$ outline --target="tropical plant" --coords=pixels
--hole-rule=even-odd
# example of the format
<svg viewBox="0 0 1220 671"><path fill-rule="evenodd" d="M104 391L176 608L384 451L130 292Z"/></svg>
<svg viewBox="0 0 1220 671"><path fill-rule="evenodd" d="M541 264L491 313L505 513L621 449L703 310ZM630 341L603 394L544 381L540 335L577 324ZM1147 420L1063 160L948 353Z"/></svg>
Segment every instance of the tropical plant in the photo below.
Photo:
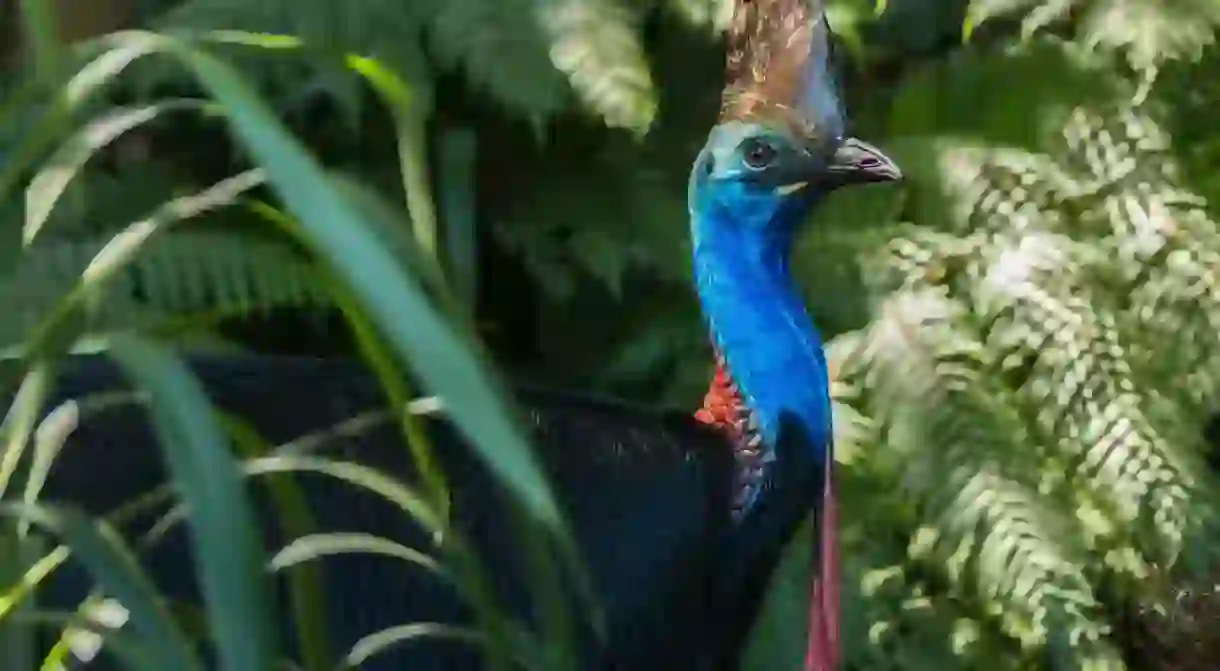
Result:
<svg viewBox="0 0 1220 671"><path fill-rule="evenodd" d="M53 37L54 15L44 3L29 2L22 9L37 68L20 83L0 111L23 115L27 124L0 171L0 201L8 205L24 194L24 217L3 220L3 226L17 234L4 274L7 286L43 290L18 343L6 352L1 383L11 402L0 430L0 538L1 556L0 637L5 668L35 668L28 627L50 626L65 633L42 667L59 667L79 630L107 630L105 612L119 610L140 632L107 631L108 646L132 669L203 668L198 647L140 567L135 545L116 531L121 520L169 501L172 506L155 528L175 523L186 508L209 641L224 668L268 669L287 659L316 669L332 662L316 648L323 643L305 612L320 605L302 600L316 585L292 583L302 650L280 649L276 603L267 596L265 558L245 478L308 472L328 476L385 498L435 539L435 549L476 618L477 630L426 628L375 632L344 657L349 664L405 639L436 632L476 642L495 668L545 655L555 668L574 668L573 658L565 605L551 598L538 603L541 632L509 619L491 598L484 566L447 517L448 493L443 478L429 467L429 446L404 416L402 432L420 468L421 483L405 483L352 462L278 452L213 406L177 353L138 319L106 319L106 312L137 293L146 298L162 288L146 275L139 289L121 283L141 279L139 258L170 231L208 212L247 202L259 187L268 187L253 209L264 231L298 256L267 257L274 247L255 248L264 258L297 270L341 308L391 401L401 407L408 399L403 368L423 385L464 402L449 415L511 496L505 515L516 517L535 595L554 595L560 575L581 576L566 526L525 436L464 325L434 260L414 249L394 208L360 185L329 175L232 66L211 54L201 42L141 30L113 34L63 50ZM174 60L196 79L208 97L180 105L219 116L255 165L199 191L168 200L91 247L43 246L50 217L74 175L100 144L180 103L111 111L74 134L83 112L128 65L141 58ZM146 406L173 480L172 490L152 492L106 519L90 519L75 507L38 501L47 472L81 412L132 400ZM140 393L136 398L73 399L46 414L44 407L61 357L83 347L99 348L115 359ZM89 570L98 587L75 614L39 612L29 593L71 556ZM370 58L352 57L348 64L368 78L402 119L411 113L408 86ZM319 533L294 540L290 561L276 555L279 570L324 556L340 539ZM309 526L289 479L270 484L285 518L299 530ZM229 251L252 240L248 232L219 230L215 250ZM172 245L209 240L189 232L155 253L153 263L172 261ZM7 315L28 306L26 294L16 290L2 296ZM403 165L410 169L413 138L404 132L397 139ZM21 275L66 258L49 280ZM410 194L412 208L432 207L427 190ZM226 287L213 276L201 278L207 292ZM48 547L38 530L64 543ZM197 315L198 303L180 312Z"/></svg>
<svg viewBox="0 0 1220 671"><path fill-rule="evenodd" d="M839 335L831 344L845 487L843 508L854 512L845 552L856 586L845 607L858 610L850 649L858 668L1185 668L1209 668L1208 643L1187 641L1202 626L1179 606L1167 620L1152 615L1194 575L1205 594L1214 563L1215 486L1202 433L1215 399L1215 213L1197 185L1208 185L1210 167L1166 129L1181 114L1176 101L1194 85L1172 58L1196 54L1211 42L1211 10L1202 3L1193 18L1206 28L1155 46L1112 33L1091 12L1061 32L1093 46L1127 48L1133 74L1114 68L1110 50L1091 51L1041 35L1044 17L1031 12L1022 23L1033 36L1012 58L1038 45L1061 49L1113 93L1082 85L1071 95L1039 100L1033 133L1019 139L943 128L919 140L908 161L924 202L911 203L889 241L861 253L865 281L875 305L869 325ZM926 91L900 93L893 123L902 124L917 104L945 106ZM1152 650L1133 650L1130 644L1154 620L1163 642ZM1147 18L1162 9L1151 2L1129 12ZM1184 21L1176 8L1153 23ZM1090 9L1125 16L1115 4ZM975 17L1000 3L976 3ZM1208 611L1194 595L1199 618Z"/></svg>

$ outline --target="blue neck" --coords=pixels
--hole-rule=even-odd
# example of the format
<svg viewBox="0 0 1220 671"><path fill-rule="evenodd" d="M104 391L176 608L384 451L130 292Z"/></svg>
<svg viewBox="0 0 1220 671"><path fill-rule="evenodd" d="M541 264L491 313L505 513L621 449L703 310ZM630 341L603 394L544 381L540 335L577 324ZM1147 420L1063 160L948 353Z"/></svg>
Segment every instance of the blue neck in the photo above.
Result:
<svg viewBox="0 0 1220 671"><path fill-rule="evenodd" d="M831 426L826 365L821 339L807 312L789 270L789 255L795 225L745 226L724 208L709 208L694 215L694 267L698 293L714 344L726 361L729 374L738 385L748 406L758 415L766 446L775 446L781 416L788 414L798 421L807 434L820 467L830 446Z"/></svg>

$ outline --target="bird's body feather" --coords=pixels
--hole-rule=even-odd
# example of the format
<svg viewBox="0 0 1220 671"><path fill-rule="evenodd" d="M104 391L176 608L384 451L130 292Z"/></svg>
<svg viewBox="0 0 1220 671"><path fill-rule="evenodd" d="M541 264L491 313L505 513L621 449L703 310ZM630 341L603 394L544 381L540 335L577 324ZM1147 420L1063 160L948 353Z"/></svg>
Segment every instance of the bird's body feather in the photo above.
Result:
<svg viewBox="0 0 1220 671"><path fill-rule="evenodd" d="M603 645L582 641L582 671L658 671L709 669L706 659L729 654L709 645L712 605L705 586L721 571L717 541L727 529L732 459L719 435L683 413L646 408L597 397L516 385L514 396L588 565L596 593L605 610L608 636ZM293 450L372 466L394 478L413 481L415 469L375 376L358 362L290 357L193 355L187 360L212 402L274 445L293 444ZM163 484L166 471L144 407L135 403L114 403L101 410L84 411L51 470L41 500L75 505L96 516L108 513ZM447 582L408 564L371 556L346 555L321 562L327 643L339 654L365 636L386 628L416 622L467 623L469 615ZM443 407L422 417L451 486L454 520L478 549L507 611L528 618L530 603L502 489L447 420ZM372 534L430 553L429 538L384 501L327 478L304 477L298 482L321 531ZM199 600L185 525L179 525L140 555L155 582L167 597L188 604ZM440 640L420 642L371 659L362 668L375 671L402 669L474 671L485 667L477 648ZM51 404L130 390L130 384L113 363L103 356L70 357L57 379ZM82 568L70 560L39 593L41 608L74 609L90 588ZM292 539L261 487L253 488L268 551L274 552ZM162 509L119 526L133 540L154 524ZM115 671L118 667L104 657L77 670Z"/></svg>

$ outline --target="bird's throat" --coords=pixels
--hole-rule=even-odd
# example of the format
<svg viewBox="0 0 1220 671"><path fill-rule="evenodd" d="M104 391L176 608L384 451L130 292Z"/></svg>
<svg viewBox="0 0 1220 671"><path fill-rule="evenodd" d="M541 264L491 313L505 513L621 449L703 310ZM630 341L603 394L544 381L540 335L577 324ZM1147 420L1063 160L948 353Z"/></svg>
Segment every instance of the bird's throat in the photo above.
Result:
<svg viewBox="0 0 1220 671"><path fill-rule="evenodd" d="M825 449L830 437L828 382L821 339L808 315L798 289L788 270L787 245L757 238L748 231L729 231L703 236L695 246L694 265L700 302L721 371L708 393L713 400L735 398L747 417L754 419L765 446L775 446L781 419L797 420L806 433L812 449ZM770 459L764 447L764 461Z"/></svg>
<svg viewBox="0 0 1220 671"><path fill-rule="evenodd" d="M720 427L734 446L739 470L735 511L739 514L751 507L762 485L770 462L775 461L781 422L795 422L805 435L797 439L804 443L815 467L824 463L829 447L830 422L825 361L820 338L806 311L800 293L788 270L788 240L735 226L709 226L697 236L694 253L695 275L701 306L718 359L716 373L697 418Z"/></svg>

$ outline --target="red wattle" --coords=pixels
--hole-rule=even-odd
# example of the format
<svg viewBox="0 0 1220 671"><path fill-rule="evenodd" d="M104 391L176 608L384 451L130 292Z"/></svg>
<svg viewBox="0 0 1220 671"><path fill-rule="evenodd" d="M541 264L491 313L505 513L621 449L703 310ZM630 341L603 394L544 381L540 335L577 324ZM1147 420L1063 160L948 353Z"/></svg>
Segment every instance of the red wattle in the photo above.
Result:
<svg viewBox="0 0 1220 671"><path fill-rule="evenodd" d="M838 671L840 659L840 624L839 563L837 537L837 511L835 495L833 488L833 461L828 460L825 472L819 537L814 540L817 546L811 573L811 587L808 634L804 671Z"/></svg>

